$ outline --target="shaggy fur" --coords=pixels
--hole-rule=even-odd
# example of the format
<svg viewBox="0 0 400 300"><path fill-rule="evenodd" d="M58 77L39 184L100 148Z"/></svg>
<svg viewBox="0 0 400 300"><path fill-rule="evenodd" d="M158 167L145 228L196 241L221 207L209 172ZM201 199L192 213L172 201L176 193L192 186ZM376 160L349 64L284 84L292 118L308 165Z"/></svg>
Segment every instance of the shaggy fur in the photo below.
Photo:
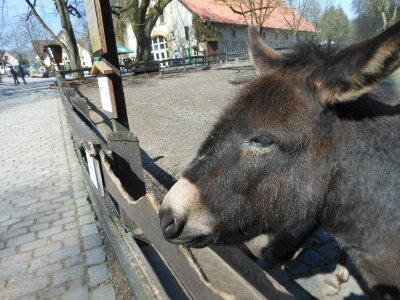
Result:
<svg viewBox="0 0 400 300"><path fill-rule="evenodd" d="M292 53L280 59L274 54L271 60L261 57L271 55L271 50L253 40L250 44L253 48L253 56L261 73L260 78L246 87L232 104L221 116L183 176L198 188L202 203L213 217L213 232L197 244L192 242L190 246L204 246L210 243L240 243L261 234L279 234L307 222L315 223L334 234L339 244L355 262L365 282L364 287L375 299L400 299L400 116L399 95L389 81L382 82L400 63L400 24L372 40L366 41L341 51L326 48L322 49L312 44L302 44Z"/></svg>

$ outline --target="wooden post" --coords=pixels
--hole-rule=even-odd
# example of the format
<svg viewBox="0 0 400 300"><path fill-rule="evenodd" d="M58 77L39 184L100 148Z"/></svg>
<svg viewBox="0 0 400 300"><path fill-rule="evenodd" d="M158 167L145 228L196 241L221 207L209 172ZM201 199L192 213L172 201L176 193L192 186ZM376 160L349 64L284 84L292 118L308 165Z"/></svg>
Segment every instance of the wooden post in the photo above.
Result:
<svg viewBox="0 0 400 300"><path fill-rule="evenodd" d="M129 131L129 123L119 64L115 35L110 4L109 0L85 0L88 19L88 23L91 42L94 54L102 57L102 61L95 63L92 70L92 74L96 74L101 73L103 77L99 79L99 84L103 109L109 112L112 122L113 132L108 135L107 139L109 147L112 151L115 164L115 171L126 189L135 200L145 195L145 186L138 139Z"/></svg>
<svg viewBox="0 0 400 300"><path fill-rule="evenodd" d="M116 118L113 118L113 129L115 132L120 131L124 131L129 130L129 124L124 93L123 88L118 57L116 45L116 41L112 17L110 4L109 0L101 1L101 5L100 7L102 15L104 38L107 51L102 57L115 68L113 73L108 76L111 80L114 92L115 106L116 113ZM119 126L122 125L123 127Z"/></svg>

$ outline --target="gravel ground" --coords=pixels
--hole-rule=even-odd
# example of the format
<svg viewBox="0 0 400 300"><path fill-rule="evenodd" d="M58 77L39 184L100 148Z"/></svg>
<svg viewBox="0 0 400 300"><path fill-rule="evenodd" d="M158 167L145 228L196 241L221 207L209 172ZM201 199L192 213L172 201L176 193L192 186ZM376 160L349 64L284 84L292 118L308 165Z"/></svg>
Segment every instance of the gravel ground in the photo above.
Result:
<svg viewBox="0 0 400 300"><path fill-rule="evenodd" d="M125 77L123 82L131 131L139 138L144 167L153 176L170 186L179 176L195 155L199 146L223 110L234 98L240 88L228 83L228 79L232 78L241 68L236 69L229 69L198 71L194 71L190 73L183 73L162 75L154 74L146 74L135 77ZM78 87L83 94L98 105L99 94L96 81ZM153 191L152 187L151 183L147 182L147 191Z"/></svg>

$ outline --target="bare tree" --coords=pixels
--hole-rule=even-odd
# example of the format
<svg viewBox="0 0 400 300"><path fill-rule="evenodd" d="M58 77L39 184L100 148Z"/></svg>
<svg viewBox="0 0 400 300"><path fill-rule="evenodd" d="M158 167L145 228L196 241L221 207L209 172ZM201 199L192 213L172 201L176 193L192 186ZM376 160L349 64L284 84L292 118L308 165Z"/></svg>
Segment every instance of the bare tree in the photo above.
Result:
<svg viewBox="0 0 400 300"><path fill-rule="evenodd" d="M29 63L34 56L33 51L32 45L27 42L26 37L23 31L26 25L24 20L20 20L20 22L16 22L12 27L11 31L10 31L12 38L9 43L8 47L10 52L18 59L19 63L24 64ZM22 29L22 35L21 32L21 27Z"/></svg>
<svg viewBox="0 0 400 300"><path fill-rule="evenodd" d="M300 27L305 20L307 14L312 6L312 0L286 0L287 5L285 4L282 5L283 18L284 18L287 24L291 29L295 38L298 39Z"/></svg>
<svg viewBox="0 0 400 300"><path fill-rule="evenodd" d="M71 65L71 69L80 69L81 65L79 53L76 39L72 24L70 14L81 18L81 14L76 6L82 1L54 0L53 0L58 14L60 18L62 30L64 41L61 40L50 28L39 14L36 8L36 0L25 0L31 10L28 15L28 19L32 14L43 27L51 36L62 48L68 57ZM82 73L78 73L81 78L83 75Z"/></svg>
<svg viewBox="0 0 400 300"><path fill-rule="evenodd" d="M2 18L0 18L0 62L3 70L5 66L5 62L3 58L4 55L7 47L12 39L12 37L10 31L10 21L4 16L6 15L5 11L6 9L4 0L1 3L0 12L2 16Z"/></svg>
<svg viewBox="0 0 400 300"><path fill-rule="evenodd" d="M282 5L281 0L219 0L217 1L222 2L226 5L229 6L232 12L241 16L247 25L256 25L258 29L259 34L262 35L262 29L269 16L273 13L275 9Z"/></svg>
<svg viewBox="0 0 400 300"><path fill-rule="evenodd" d="M43 50L43 46L46 46L42 43L51 39L51 37L47 31L39 24L37 20L33 18L29 18L28 20L21 22L22 33L25 39L26 40L31 42L33 50L38 57L43 61L46 56Z"/></svg>
<svg viewBox="0 0 400 300"><path fill-rule="evenodd" d="M118 1L114 1L114 5L112 6L113 14L118 17L130 22L137 41L137 49L136 56L138 61L146 61L152 59L151 48L151 33L157 21L159 16L163 14L164 8L173 0L159 0L155 1L145 0L120 0Z"/></svg>

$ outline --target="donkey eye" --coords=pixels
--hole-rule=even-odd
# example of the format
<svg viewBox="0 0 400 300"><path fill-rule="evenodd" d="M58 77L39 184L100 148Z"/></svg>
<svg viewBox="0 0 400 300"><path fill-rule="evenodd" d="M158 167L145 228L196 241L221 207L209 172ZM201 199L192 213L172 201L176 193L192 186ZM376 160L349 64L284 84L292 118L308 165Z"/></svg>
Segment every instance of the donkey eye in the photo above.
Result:
<svg viewBox="0 0 400 300"><path fill-rule="evenodd" d="M274 142L270 137L266 136L258 136L250 139L250 144L257 147L269 147L273 145L274 143Z"/></svg>
<svg viewBox="0 0 400 300"><path fill-rule="evenodd" d="M276 145L273 139L267 136L257 136L250 139L243 142L242 141L242 146L246 148L252 148L252 149L261 151L270 150Z"/></svg>

